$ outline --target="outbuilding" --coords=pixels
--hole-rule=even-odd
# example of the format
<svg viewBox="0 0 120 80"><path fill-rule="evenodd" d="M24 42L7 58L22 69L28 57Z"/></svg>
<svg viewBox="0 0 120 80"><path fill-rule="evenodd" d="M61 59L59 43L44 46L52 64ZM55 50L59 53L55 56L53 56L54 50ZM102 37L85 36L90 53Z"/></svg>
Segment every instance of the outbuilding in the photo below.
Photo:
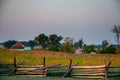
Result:
<svg viewBox="0 0 120 80"><path fill-rule="evenodd" d="M25 47L21 42L17 42L9 49L14 50L23 51Z"/></svg>

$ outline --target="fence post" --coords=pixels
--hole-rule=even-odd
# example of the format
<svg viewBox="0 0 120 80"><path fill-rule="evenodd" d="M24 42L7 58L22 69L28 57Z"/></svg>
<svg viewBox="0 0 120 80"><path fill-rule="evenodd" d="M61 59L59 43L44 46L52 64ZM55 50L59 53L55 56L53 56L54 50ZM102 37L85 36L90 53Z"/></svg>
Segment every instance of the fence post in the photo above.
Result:
<svg viewBox="0 0 120 80"><path fill-rule="evenodd" d="M44 56L43 60L43 64L45 68L46 66L46 62L45 64L46 60Z"/></svg>
<svg viewBox="0 0 120 80"><path fill-rule="evenodd" d="M43 74L42 72L43 76L45 75L46 65L46 58L44 56L43 61Z"/></svg>
<svg viewBox="0 0 120 80"><path fill-rule="evenodd" d="M107 77L107 70L106 59L104 59L105 71L105 79L108 80Z"/></svg>
<svg viewBox="0 0 120 80"><path fill-rule="evenodd" d="M14 69L16 66L16 57L14 57Z"/></svg>
<svg viewBox="0 0 120 80"><path fill-rule="evenodd" d="M110 60L107 66L107 71L110 66L112 62Z"/></svg>
<svg viewBox="0 0 120 80"><path fill-rule="evenodd" d="M71 69L72 62L72 58L71 60L70 58L69 69Z"/></svg>
<svg viewBox="0 0 120 80"><path fill-rule="evenodd" d="M15 67L16 69L17 64L16 66L16 57L14 57L14 70L15 68L14 73L13 71L14 75L16 71Z"/></svg>

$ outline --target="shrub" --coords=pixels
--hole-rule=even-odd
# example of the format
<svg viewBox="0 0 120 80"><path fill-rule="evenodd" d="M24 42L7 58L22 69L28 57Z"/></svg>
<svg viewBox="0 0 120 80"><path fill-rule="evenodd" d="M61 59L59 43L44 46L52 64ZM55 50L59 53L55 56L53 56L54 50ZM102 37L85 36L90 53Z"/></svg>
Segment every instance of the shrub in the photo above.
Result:
<svg viewBox="0 0 120 80"><path fill-rule="evenodd" d="M88 45L84 47L84 52L88 53L93 52L97 52L95 50L95 46L93 45Z"/></svg>
<svg viewBox="0 0 120 80"><path fill-rule="evenodd" d="M59 51L58 47L55 45L51 45L49 49L49 50L54 51Z"/></svg>
<svg viewBox="0 0 120 80"><path fill-rule="evenodd" d="M116 48L112 46L110 46L102 50L101 51L100 53L111 53L116 54Z"/></svg>
<svg viewBox="0 0 120 80"><path fill-rule="evenodd" d="M74 50L74 45L66 43L62 44L62 45L60 49L60 51L72 53L74 53L75 49Z"/></svg>

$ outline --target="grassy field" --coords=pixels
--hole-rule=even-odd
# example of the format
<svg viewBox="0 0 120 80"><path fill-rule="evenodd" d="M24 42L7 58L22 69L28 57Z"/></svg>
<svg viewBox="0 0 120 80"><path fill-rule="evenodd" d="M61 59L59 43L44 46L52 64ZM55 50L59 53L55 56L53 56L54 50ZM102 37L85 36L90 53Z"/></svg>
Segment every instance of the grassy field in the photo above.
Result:
<svg viewBox="0 0 120 80"><path fill-rule="evenodd" d="M118 54L75 54L60 52L55 52L49 51L39 50L23 51L16 51L4 50L0 50L0 64L6 63L7 64L13 64L13 57L16 57L17 59L17 63L22 62L20 61L25 61L25 64L43 64L43 57L46 57L46 63L47 65L60 64L69 64L70 59L74 60L73 61L73 63L74 65L77 61L79 64L80 65L99 65L104 64L104 60L106 59L107 63L110 61L112 61L112 64L110 65L115 66L120 66L120 55Z"/></svg>

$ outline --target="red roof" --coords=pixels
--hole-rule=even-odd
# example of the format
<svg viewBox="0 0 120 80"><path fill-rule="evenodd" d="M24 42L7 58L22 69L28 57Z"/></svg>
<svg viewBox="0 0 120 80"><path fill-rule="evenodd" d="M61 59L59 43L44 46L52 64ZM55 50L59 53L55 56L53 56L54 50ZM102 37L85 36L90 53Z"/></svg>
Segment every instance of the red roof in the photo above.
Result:
<svg viewBox="0 0 120 80"><path fill-rule="evenodd" d="M14 44L11 48L12 49L24 49L24 45L22 43L18 42Z"/></svg>

